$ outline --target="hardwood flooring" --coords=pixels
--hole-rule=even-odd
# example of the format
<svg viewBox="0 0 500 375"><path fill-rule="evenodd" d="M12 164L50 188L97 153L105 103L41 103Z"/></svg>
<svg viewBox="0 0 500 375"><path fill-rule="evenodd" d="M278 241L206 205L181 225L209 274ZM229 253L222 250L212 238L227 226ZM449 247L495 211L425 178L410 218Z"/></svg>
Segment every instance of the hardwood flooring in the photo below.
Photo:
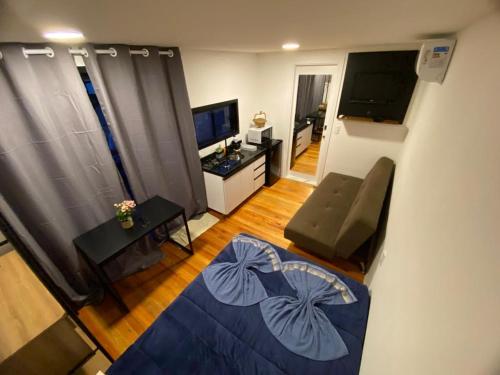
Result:
<svg viewBox="0 0 500 375"><path fill-rule="evenodd" d="M231 239L234 235L245 232L259 237L330 268L344 273L360 282L364 278L357 267L341 260L331 264L306 253L283 238L283 230L290 219L314 189L311 185L281 178L276 184L269 188L264 187L240 206L231 215L224 217L215 213L221 220L194 241L195 254L190 257L172 244L163 245L163 251L168 255L162 262L146 270L115 283L116 288L130 309L129 313L125 315L119 311L114 302L108 295L99 306L87 306L80 311L80 317L112 356L117 357L129 346L150 326L155 319L213 259Z"/></svg>
<svg viewBox="0 0 500 375"><path fill-rule="evenodd" d="M304 152L296 158L294 166L291 170L295 172L315 176L318 162L319 158L320 142L312 142Z"/></svg>
<svg viewBox="0 0 500 375"><path fill-rule="evenodd" d="M0 255L0 356L0 362L12 355L55 323L64 315L64 311L15 250Z"/></svg>

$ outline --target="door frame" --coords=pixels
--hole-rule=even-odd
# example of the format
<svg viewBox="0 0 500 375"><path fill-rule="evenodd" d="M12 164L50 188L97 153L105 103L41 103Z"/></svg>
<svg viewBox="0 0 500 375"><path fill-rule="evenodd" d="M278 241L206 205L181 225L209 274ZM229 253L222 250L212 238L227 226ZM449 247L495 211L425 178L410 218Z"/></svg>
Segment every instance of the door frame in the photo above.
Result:
<svg viewBox="0 0 500 375"><path fill-rule="evenodd" d="M323 175L329 146L330 146L333 129L334 114L336 110L341 74L337 64L302 64L295 65L294 76L294 86L292 98L292 108L289 126L289 139L286 158L286 174L287 178L293 179L308 183L316 186L321 182ZM320 145L320 151L315 175L313 176L292 171L290 166L293 143L293 137L295 122L295 117L299 77L301 75L331 75L332 77L328 91L327 101L328 105L325 115L324 129Z"/></svg>

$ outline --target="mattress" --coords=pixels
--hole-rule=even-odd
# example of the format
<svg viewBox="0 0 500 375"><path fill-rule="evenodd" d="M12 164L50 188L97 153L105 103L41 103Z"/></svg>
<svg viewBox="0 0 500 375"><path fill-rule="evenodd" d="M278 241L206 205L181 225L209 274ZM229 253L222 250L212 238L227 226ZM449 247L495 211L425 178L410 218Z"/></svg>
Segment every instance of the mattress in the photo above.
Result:
<svg viewBox="0 0 500 375"><path fill-rule="evenodd" d="M126 351L108 370L107 374L336 374L340 375L358 374L359 370L368 315L370 298L366 286L347 277L315 265L301 257L264 241L258 240L271 247L281 262L278 267L275 262L272 269L261 272L257 266L248 268L265 292L267 298L259 303L236 305L226 301L222 302L213 289L207 288L207 271L199 275L182 293ZM297 298L297 289L283 270L292 269L302 265L315 274L319 270L338 278L338 285L345 285L353 298L346 304L317 303L315 307L328 325L332 326L344 351L332 350L341 357L333 359L313 359L300 352L300 345L294 345L290 337L282 338L270 324L263 304L274 298ZM224 248L207 269L238 262L234 239ZM330 332L319 325L319 333Z"/></svg>

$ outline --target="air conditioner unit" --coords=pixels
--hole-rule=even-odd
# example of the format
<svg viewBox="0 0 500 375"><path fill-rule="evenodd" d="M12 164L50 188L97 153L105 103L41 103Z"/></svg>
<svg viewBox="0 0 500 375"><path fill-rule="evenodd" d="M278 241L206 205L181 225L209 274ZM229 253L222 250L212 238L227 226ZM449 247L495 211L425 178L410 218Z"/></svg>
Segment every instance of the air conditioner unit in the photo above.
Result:
<svg viewBox="0 0 500 375"><path fill-rule="evenodd" d="M441 83L444 79L450 60L456 41L453 39L436 39L434 40L428 40L423 43L420 51L416 67L416 72L420 79L424 81Z"/></svg>

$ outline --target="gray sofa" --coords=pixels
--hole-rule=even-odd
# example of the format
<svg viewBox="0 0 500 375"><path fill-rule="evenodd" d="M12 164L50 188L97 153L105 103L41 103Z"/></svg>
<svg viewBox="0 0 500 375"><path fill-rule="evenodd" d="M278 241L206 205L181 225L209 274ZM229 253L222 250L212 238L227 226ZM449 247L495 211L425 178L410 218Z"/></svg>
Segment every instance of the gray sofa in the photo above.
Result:
<svg viewBox="0 0 500 375"><path fill-rule="evenodd" d="M327 175L286 226L284 236L305 250L326 259L337 257L349 259L376 233L384 202L392 177L395 163L387 157L381 157L363 180L355 177L335 173L331 173ZM362 264L367 260L361 260Z"/></svg>

